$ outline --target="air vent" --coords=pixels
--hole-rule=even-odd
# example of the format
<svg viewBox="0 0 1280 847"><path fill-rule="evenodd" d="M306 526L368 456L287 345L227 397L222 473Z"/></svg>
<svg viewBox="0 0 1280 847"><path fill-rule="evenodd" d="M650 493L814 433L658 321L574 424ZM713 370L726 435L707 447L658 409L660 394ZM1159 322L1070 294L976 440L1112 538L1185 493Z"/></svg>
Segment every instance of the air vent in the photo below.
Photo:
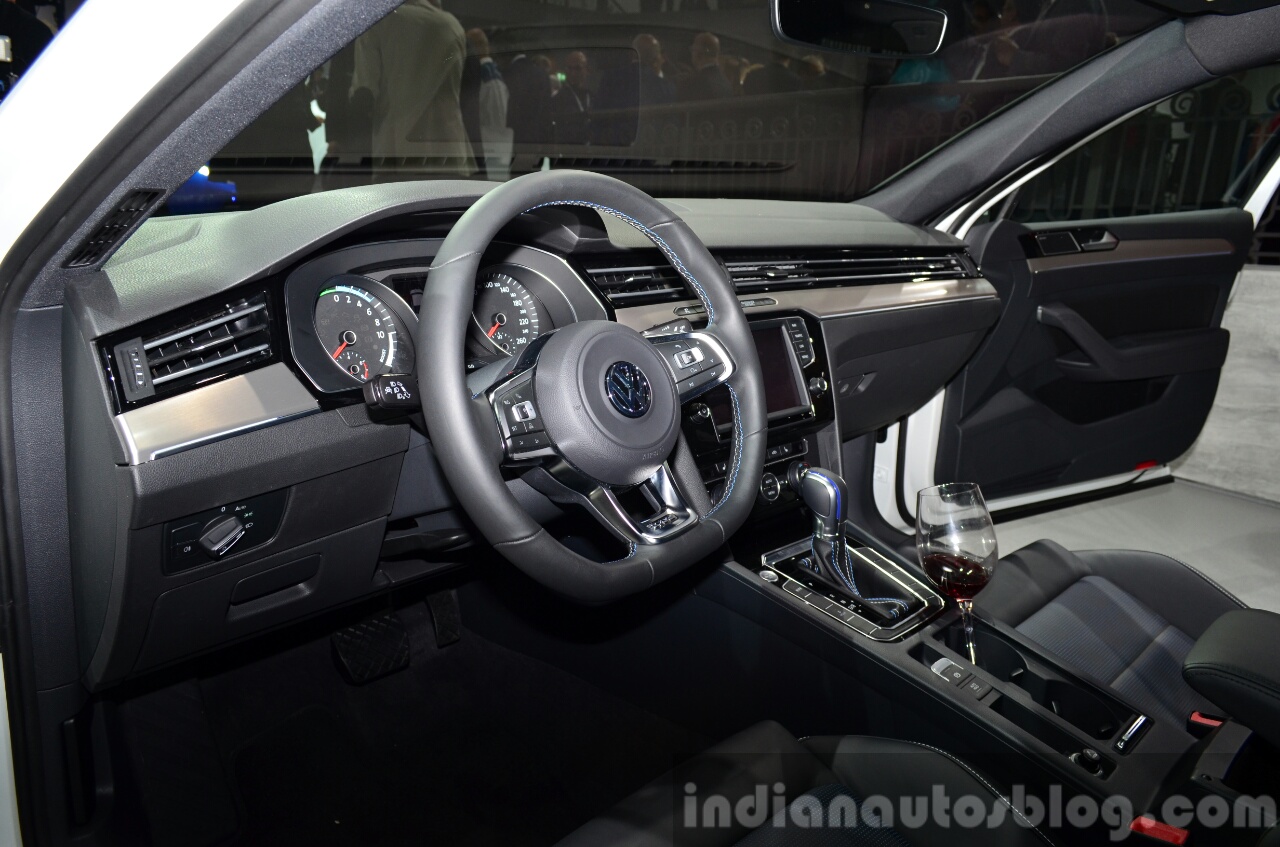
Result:
<svg viewBox="0 0 1280 847"><path fill-rule="evenodd" d="M823 288L876 283L958 279L975 277L977 272L962 251L925 255L916 253L850 252L832 256L810 255L798 256L727 257L726 266L738 292L742 294L810 288Z"/></svg>
<svg viewBox="0 0 1280 847"><path fill-rule="evenodd" d="M588 276L615 308L620 308L686 300L692 297L678 273L669 264L656 266L642 266L588 269Z"/></svg>
<svg viewBox="0 0 1280 847"><path fill-rule="evenodd" d="M721 257L739 295L810 288L823 288L880 283L973 278L979 274L971 259L962 251L864 251L843 250L803 254L728 254ZM602 263L587 269L587 275L616 308L621 308L694 299L682 279L668 264L612 267Z"/></svg>
<svg viewBox="0 0 1280 847"><path fill-rule="evenodd" d="M77 268L95 265L107 258L132 230L138 224L142 221L153 206L162 197L162 192L157 190L133 190L127 194L116 208L104 219L64 265L68 268Z"/></svg>
<svg viewBox="0 0 1280 847"><path fill-rule="evenodd" d="M212 381L270 360L274 354L271 320L267 296L264 292L249 297L234 299L209 309L196 311L152 333L114 345L113 358L126 405L133 405L150 398L172 395L192 386Z"/></svg>

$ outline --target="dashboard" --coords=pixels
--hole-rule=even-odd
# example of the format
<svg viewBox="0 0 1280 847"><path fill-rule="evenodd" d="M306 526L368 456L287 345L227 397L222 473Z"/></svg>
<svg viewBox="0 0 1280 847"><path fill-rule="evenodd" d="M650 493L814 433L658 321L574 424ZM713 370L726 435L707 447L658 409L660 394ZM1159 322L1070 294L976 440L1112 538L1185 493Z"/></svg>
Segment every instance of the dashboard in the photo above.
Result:
<svg viewBox="0 0 1280 847"><path fill-rule="evenodd" d="M69 557L81 678L93 690L465 561L470 532L439 469L428 434L412 415L366 405L363 388L379 374L413 374L422 286L442 239L483 185L441 182L387 185L306 197L251 212L149 221L98 271L54 302L36 286L29 306L58 309L65 323L62 354L68 499L74 520ZM999 298L958 241L855 206L827 204L669 200L732 278L762 357L769 422L766 467L751 525L795 509L781 478L794 460L839 467L841 444L891 423L932 397L970 355L999 312ZM700 305L654 247L629 228L587 210L547 209L512 222L486 251L473 287L474 309L466 336L468 369L518 354L543 336L581 320L614 320L650 336L686 331L706 323ZM682 431L711 497L723 483L733 435L725 398L710 391L682 409ZM509 484L541 520L565 514L512 473ZM102 509L103 492L110 492L116 507Z"/></svg>

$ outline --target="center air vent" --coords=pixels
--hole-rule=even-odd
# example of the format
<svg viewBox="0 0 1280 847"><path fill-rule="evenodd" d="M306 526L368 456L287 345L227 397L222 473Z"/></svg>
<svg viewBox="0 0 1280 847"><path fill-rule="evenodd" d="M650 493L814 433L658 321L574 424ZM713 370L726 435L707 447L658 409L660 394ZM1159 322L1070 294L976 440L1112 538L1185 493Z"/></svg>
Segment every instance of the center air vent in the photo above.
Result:
<svg viewBox="0 0 1280 847"><path fill-rule="evenodd" d="M812 288L823 288L896 282L929 281L973 278L978 275L976 267L962 250L932 248L916 250L857 250L817 251L800 255L752 253L720 255L739 295ZM586 273L615 308L621 308L694 299L677 272L667 264L612 267L596 259Z"/></svg>
<svg viewBox="0 0 1280 847"><path fill-rule="evenodd" d="M266 292L247 297L237 298L202 309L198 307L182 317L165 321L144 335L116 344L112 350L113 369L125 405L136 405L151 398L173 395L191 387L243 371L272 359L274 351L270 311Z"/></svg>
<svg viewBox="0 0 1280 847"><path fill-rule="evenodd" d="M750 258L731 257L725 264L738 292L742 294L810 288L822 288L873 283L960 279L976 276L975 270L961 251L928 255L879 252L857 253L827 256L817 255L798 257L789 256Z"/></svg>
<svg viewBox="0 0 1280 847"><path fill-rule="evenodd" d="M685 300L692 298L682 278L670 265L664 265L589 269L587 273L590 279L615 308L619 308Z"/></svg>

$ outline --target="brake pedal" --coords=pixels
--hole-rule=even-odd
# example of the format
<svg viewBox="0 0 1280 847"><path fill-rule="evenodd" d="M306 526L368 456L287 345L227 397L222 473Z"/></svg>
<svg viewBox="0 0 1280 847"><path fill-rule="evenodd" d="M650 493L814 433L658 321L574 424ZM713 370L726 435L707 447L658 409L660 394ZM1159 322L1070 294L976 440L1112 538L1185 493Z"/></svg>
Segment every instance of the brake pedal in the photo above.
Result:
<svg viewBox="0 0 1280 847"><path fill-rule="evenodd" d="M462 627L460 606L456 594L452 589L427 595L426 601L431 613L437 648L443 648L458 642L462 636Z"/></svg>
<svg viewBox="0 0 1280 847"><path fill-rule="evenodd" d="M397 614L390 610L361 621L336 632L331 637L335 662L344 679L351 685L363 685L404 669L410 665L410 642L407 630Z"/></svg>

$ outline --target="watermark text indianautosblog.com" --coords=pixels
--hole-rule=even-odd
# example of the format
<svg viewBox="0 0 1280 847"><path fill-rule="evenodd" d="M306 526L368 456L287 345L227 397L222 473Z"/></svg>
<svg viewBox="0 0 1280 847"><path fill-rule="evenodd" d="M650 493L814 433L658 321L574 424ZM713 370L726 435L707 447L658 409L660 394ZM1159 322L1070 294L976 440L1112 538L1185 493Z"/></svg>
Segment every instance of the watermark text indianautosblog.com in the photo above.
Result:
<svg viewBox="0 0 1280 847"><path fill-rule="evenodd" d="M930 826L965 829L995 829L1011 822L1027 828L1086 829L1101 826L1110 830L1114 841L1128 837L1130 821L1147 810L1165 824L1185 829L1194 824L1211 829L1268 827L1277 821L1277 804L1271 796L1241 796L1230 800L1213 794L1196 799L1178 795L1168 796L1156 809L1136 810L1127 798L1114 796L1099 800L1091 795L1066 795L1061 786L1050 786L1046 797L1028 793L1024 786L1015 786L1007 797L950 794L944 785L934 785L928 795L893 797L874 795L859 799L842 790L826 791L819 789L789 798L784 784L759 785L747 796L700 795L696 783L685 783L678 818L681 830L728 828L878 828L908 831Z"/></svg>

